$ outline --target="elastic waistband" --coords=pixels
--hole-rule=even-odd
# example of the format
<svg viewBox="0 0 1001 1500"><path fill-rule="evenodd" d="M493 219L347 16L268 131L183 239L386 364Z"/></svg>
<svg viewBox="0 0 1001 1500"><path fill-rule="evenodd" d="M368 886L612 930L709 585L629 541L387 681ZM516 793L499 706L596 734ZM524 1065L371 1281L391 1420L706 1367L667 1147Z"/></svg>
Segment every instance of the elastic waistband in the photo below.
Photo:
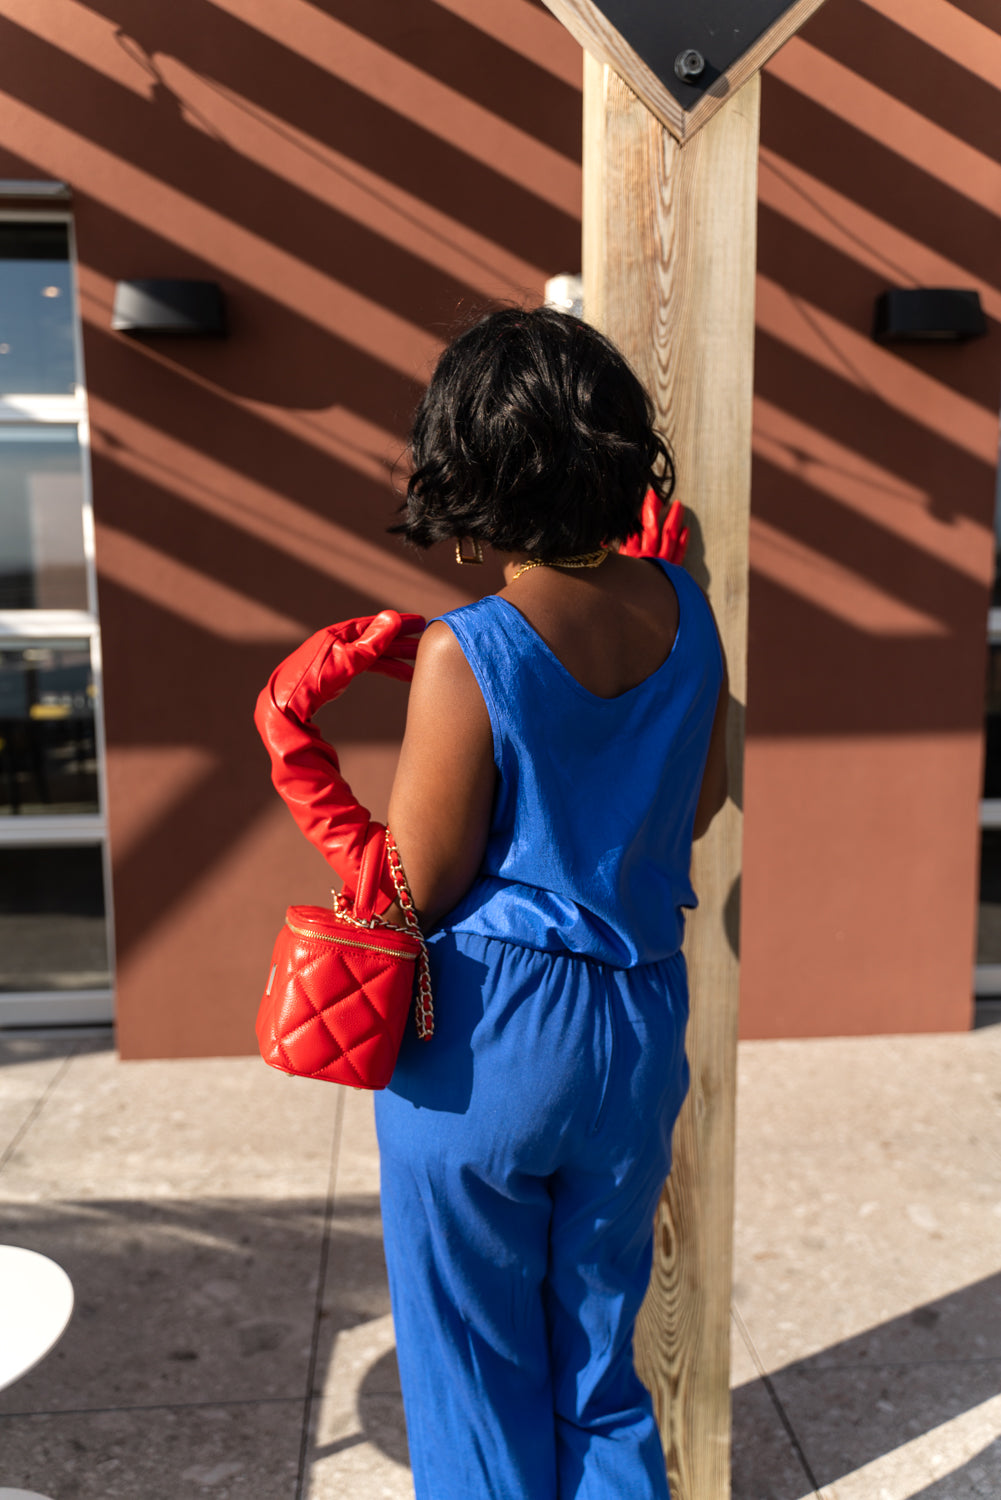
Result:
<svg viewBox="0 0 1001 1500"><path fill-rule="evenodd" d="M460 947L488 945L511 949L525 953L534 953L553 960L579 962L623 972L648 968L652 969L675 962L683 956L680 948L659 957L631 963L622 963L598 954L572 951L564 947L542 947L510 937L476 932L464 926L452 927L446 925L435 929L427 938L429 948L432 952L437 942L451 939Z"/></svg>

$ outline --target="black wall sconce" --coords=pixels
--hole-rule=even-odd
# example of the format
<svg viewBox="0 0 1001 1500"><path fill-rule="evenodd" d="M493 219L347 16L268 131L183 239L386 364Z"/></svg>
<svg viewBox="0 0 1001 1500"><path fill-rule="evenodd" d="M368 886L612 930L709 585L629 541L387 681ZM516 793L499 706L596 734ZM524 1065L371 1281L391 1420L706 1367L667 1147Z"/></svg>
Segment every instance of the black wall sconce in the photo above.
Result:
<svg viewBox="0 0 1001 1500"><path fill-rule="evenodd" d="M957 342L985 335L988 331L978 292L974 290L917 288L913 289L896 289L885 292L877 298L873 337L879 343L906 342Z"/></svg>
<svg viewBox="0 0 1001 1500"><path fill-rule="evenodd" d="M113 330L133 335L225 336L227 332L224 300L220 287L215 282L189 279L140 279L116 283L111 326Z"/></svg>

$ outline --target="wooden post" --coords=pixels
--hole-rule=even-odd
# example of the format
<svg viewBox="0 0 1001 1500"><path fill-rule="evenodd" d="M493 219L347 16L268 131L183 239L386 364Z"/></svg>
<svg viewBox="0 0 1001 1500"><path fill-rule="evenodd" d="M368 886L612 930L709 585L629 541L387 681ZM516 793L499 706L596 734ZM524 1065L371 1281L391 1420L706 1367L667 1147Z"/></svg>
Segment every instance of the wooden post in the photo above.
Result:
<svg viewBox="0 0 1001 1500"><path fill-rule="evenodd" d="M585 56L584 314L618 343L650 391L677 458L678 496L695 519L688 565L709 593L727 653L733 698L742 706L745 693L759 78L753 75L683 147L607 66ZM690 920L685 946L693 1004L688 1043L693 1085L675 1136L674 1169L658 1210L653 1274L637 1333L637 1368L654 1395L674 1500L726 1500L730 1492L729 1338L732 1246L736 1044L739 966L724 920L736 898L741 856L742 815L732 798L695 851L693 876L701 907ZM737 710L728 724L731 790L741 787L744 715Z"/></svg>

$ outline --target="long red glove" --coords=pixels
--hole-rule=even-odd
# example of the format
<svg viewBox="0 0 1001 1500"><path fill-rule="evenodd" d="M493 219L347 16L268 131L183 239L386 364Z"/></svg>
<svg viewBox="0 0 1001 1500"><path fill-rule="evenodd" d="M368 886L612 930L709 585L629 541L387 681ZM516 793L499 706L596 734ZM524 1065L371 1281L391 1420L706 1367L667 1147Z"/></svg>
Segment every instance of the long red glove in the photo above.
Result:
<svg viewBox="0 0 1001 1500"><path fill-rule="evenodd" d="M661 521L661 501L651 487L645 495L641 516L641 531L620 544L620 554L633 557L658 557L679 564L683 561L689 538L689 529L683 525L683 510L679 501L672 502Z"/></svg>
<svg viewBox="0 0 1001 1500"><path fill-rule="evenodd" d="M360 805L341 775L337 754L309 721L320 706L338 697L359 672L370 670L409 682L419 638L426 624L421 616L386 610L373 617L362 617L334 624L314 634L279 665L258 697L254 721L272 761L272 780L300 829L343 880L345 897L354 896L363 859L377 859L380 873L375 909L382 913L397 897L384 858L384 826L370 819L369 811Z"/></svg>

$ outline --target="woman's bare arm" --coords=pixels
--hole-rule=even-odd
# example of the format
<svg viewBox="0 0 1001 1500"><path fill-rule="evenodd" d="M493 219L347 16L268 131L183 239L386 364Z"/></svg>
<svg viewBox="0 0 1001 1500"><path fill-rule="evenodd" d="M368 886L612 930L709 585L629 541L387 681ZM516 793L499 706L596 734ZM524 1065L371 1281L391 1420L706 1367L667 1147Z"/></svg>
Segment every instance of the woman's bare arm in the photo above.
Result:
<svg viewBox="0 0 1001 1500"><path fill-rule="evenodd" d="M481 863L488 836L495 785L491 723L480 689L455 636L446 624L437 621L427 628L419 647L409 699L406 729L390 801L388 822L396 840L423 928L429 928L453 907L471 886Z"/></svg>

